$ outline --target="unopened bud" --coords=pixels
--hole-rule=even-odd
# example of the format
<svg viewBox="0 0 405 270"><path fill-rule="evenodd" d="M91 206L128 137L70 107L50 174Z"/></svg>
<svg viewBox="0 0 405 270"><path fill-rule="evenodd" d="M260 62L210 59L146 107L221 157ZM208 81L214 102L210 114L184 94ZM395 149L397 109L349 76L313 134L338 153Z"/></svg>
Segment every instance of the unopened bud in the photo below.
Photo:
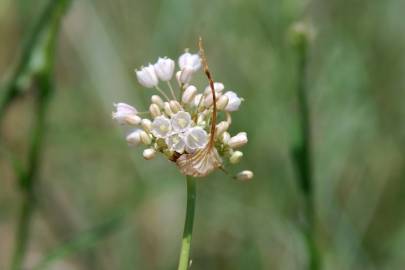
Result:
<svg viewBox="0 0 405 270"><path fill-rule="evenodd" d="M141 130L137 129L129 134L126 138L127 143L132 146L138 146L141 142L141 138L140 134Z"/></svg>
<svg viewBox="0 0 405 270"><path fill-rule="evenodd" d="M163 100L162 99L159 95L152 95L151 100L151 102L157 105L161 108L163 108L164 104Z"/></svg>
<svg viewBox="0 0 405 270"><path fill-rule="evenodd" d="M238 148L246 144L248 141L246 132L241 132L236 135L230 138L228 142L228 145L232 148Z"/></svg>
<svg viewBox="0 0 405 270"><path fill-rule="evenodd" d="M144 131L140 131L139 133L141 141L143 144L147 145L151 144L152 140L150 136Z"/></svg>
<svg viewBox="0 0 405 270"><path fill-rule="evenodd" d="M185 90L182 96L182 102L188 104L192 102L197 92L197 88L195 86L191 85L185 89Z"/></svg>
<svg viewBox="0 0 405 270"><path fill-rule="evenodd" d="M231 164L235 164L239 163L243 156L243 153L240 151L237 151L233 152L229 159L229 160Z"/></svg>
<svg viewBox="0 0 405 270"><path fill-rule="evenodd" d="M185 68L181 70L178 80L183 84L189 84L192 78L192 76L194 72L194 70L190 68L186 67Z"/></svg>
<svg viewBox="0 0 405 270"><path fill-rule="evenodd" d="M229 123L225 121L221 121L220 123L216 125L216 134L219 138L229 127Z"/></svg>
<svg viewBox="0 0 405 270"><path fill-rule="evenodd" d="M154 157L155 159L156 154L156 150L152 148L148 148L143 151L143 155L144 159L149 160L153 159Z"/></svg>
<svg viewBox="0 0 405 270"><path fill-rule="evenodd" d="M141 125L145 131L146 131L150 132L152 128L152 124L151 120L144 118L146 119L142 119L141 124Z"/></svg>
<svg viewBox="0 0 405 270"><path fill-rule="evenodd" d="M172 116L174 114L172 110L171 109L170 104L168 102L164 102L164 109L165 113L169 116Z"/></svg>
<svg viewBox="0 0 405 270"><path fill-rule="evenodd" d="M224 132L221 137L222 137L222 142L225 144L227 144L229 141L231 137L229 133L228 132Z"/></svg>
<svg viewBox="0 0 405 270"><path fill-rule="evenodd" d="M149 110L151 114L152 117L155 118L161 115L161 113L160 109L158 105L154 103L152 103L149 108Z"/></svg>
<svg viewBox="0 0 405 270"><path fill-rule="evenodd" d="M228 103L229 99L226 95L223 95L218 98L220 99L217 99L217 101L216 105L218 110L224 110Z"/></svg>
<svg viewBox="0 0 405 270"><path fill-rule="evenodd" d="M223 84L219 82L214 82L214 89L216 93L220 92L224 90L224 84ZM209 84L205 89L204 94L211 94L211 87Z"/></svg>
<svg viewBox="0 0 405 270"><path fill-rule="evenodd" d="M254 176L253 172L248 170L245 170L240 172L236 175L236 179L238 180L245 181L251 180Z"/></svg>
<svg viewBox="0 0 405 270"><path fill-rule="evenodd" d="M178 111L182 110L182 108L179 102L175 100L171 100L169 103L171 110L173 113L177 113Z"/></svg>

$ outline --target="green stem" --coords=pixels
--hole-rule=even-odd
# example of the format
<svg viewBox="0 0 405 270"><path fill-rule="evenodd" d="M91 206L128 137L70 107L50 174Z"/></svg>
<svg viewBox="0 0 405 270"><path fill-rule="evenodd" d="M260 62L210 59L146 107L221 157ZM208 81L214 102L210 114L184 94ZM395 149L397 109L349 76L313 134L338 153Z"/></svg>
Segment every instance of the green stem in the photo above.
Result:
<svg viewBox="0 0 405 270"><path fill-rule="evenodd" d="M196 190L195 179L187 175L187 201L186 216L183 235L182 240L180 255L179 261L178 270L185 270L189 268L190 262L189 256L192 237L193 226L194 218L195 207L196 197Z"/></svg>
<svg viewBox="0 0 405 270"><path fill-rule="evenodd" d="M311 125L306 84L308 41L304 36L300 43L297 44L298 60L298 83L297 88L298 102L298 106L300 118L300 141L296 150L296 159L300 182L300 186L304 196L305 204L306 225L305 229L306 244L309 257L309 269L313 270L317 270L321 268L321 260L318 248L316 244L316 227L315 216L314 193L314 186L312 173L311 136Z"/></svg>
<svg viewBox="0 0 405 270"><path fill-rule="evenodd" d="M33 211L33 205L30 196L25 197L20 209L20 214L19 218L17 231L16 236L16 245L13 256L11 270L18 270L22 269L23 258L24 258L27 248L30 224L31 224L31 218Z"/></svg>

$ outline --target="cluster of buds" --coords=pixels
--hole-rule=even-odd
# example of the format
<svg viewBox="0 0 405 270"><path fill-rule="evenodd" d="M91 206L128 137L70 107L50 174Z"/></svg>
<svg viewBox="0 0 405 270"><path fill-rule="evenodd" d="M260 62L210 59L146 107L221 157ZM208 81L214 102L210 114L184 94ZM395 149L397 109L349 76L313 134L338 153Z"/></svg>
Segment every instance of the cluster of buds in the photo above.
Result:
<svg viewBox="0 0 405 270"><path fill-rule="evenodd" d="M226 91L223 84L212 80L205 58L202 46L200 41L200 54L192 54L186 50L178 59L179 71L175 74L175 63L172 59L165 57L159 59L154 63L135 71L139 83L146 88L153 88L157 90L157 94L151 96L151 103L147 112L139 112L133 107L124 103L115 104L116 111L111 115L118 123L135 127L126 137L128 144L132 146L144 145L148 147L143 151L143 157L147 160L153 159L157 152L163 153L168 159L176 163L178 167L183 174L195 177L203 177L218 169L224 170L224 159L233 164L237 163L243 158L243 153L237 150L248 142L246 132L241 132L232 137L228 131L231 124L231 112L238 110L243 100L234 91ZM209 85L200 92L197 87L191 84L193 76L202 66L209 80ZM249 171L242 171L236 175L236 179L247 180L253 178L253 173ZM175 77L180 91L180 95L178 98L170 81ZM162 82L166 83L169 91L165 92L158 85ZM218 113L224 114L223 121L217 123ZM151 118L143 118L146 113Z"/></svg>

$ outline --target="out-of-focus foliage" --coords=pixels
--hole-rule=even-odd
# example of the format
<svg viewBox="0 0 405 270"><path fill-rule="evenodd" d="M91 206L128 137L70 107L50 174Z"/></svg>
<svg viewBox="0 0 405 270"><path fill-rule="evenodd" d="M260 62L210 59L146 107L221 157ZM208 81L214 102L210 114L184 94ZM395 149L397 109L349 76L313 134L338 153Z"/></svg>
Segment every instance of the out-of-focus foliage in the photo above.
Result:
<svg viewBox="0 0 405 270"><path fill-rule="evenodd" d="M308 19L316 29L316 37L310 49L308 73L308 86L312 125L318 235L325 269L402 269L405 262L403 251L405 247L405 182L405 159L403 153L405 145L405 29L403 21L404 0L310 1L288 0L214 1L164 0L159 1L105 0L75 0L64 22L59 42L56 68L56 92L52 99L47 125L45 149L37 192L38 198L27 261L28 266L34 265L62 243L117 217L120 224L89 246L50 265L50 269L175 269L177 261L184 215L185 179L163 157L148 163L141 158L141 149L130 149L122 138L124 134L111 119L112 102L125 101L143 110L152 92L138 85L132 70L160 56L176 57L186 48L196 52L198 36L203 36L212 75L246 99L236 114L231 132L248 131L249 143L244 149L244 159L239 167L254 170L256 176L253 182L241 183L220 172L198 183L198 196L192 253L193 269L304 269L307 261L304 239L300 229L302 201L291 156L291 148L297 135L296 56L288 40L289 27L296 21ZM3 85L19 55L22 41L46 1L4 0L0 2L0 74ZM0 163L0 269L7 269L13 248L13 237L20 198L12 166L6 155L1 155ZM11 105L1 126L2 142L19 158L26 156L32 118L33 98L28 94ZM201 86L207 83L201 73L199 80Z"/></svg>

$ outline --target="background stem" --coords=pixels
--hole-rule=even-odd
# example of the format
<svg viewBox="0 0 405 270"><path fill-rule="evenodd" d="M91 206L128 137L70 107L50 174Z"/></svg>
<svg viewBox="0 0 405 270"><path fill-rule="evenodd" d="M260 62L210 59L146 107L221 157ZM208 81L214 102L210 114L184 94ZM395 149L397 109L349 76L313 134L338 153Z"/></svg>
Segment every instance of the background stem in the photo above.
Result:
<svg viewBox="0 0 405 270"><path fill-rule="evenodd" d="M182 240L180 255L179 261L178 270L183 270L188 269L190 260L189 258L193 227L195 207L196 197L196 191L195 180L191 176L187 176L187 181L186 179L187 187L187 201L186 216L183 235Z"/></svg>
<svg viewBox="0 0 405 270"><path fill-rule="evenodd" d="M314 186L312 173L311 136L311 125L308 101L308 95L306 85L308 49L309 37L303 33L298 33L300 34L296 44L298 62L297 64L298 68L297 91L299 118L299 141L294 152L298 173L300 187L304 196L305 204L304 209L306 221L304 231L306 239L306 244L309 257L309 269L314 270L320 269L320 256L318 248L316 244L316 227L315 216L314 193Z"/></svg>

